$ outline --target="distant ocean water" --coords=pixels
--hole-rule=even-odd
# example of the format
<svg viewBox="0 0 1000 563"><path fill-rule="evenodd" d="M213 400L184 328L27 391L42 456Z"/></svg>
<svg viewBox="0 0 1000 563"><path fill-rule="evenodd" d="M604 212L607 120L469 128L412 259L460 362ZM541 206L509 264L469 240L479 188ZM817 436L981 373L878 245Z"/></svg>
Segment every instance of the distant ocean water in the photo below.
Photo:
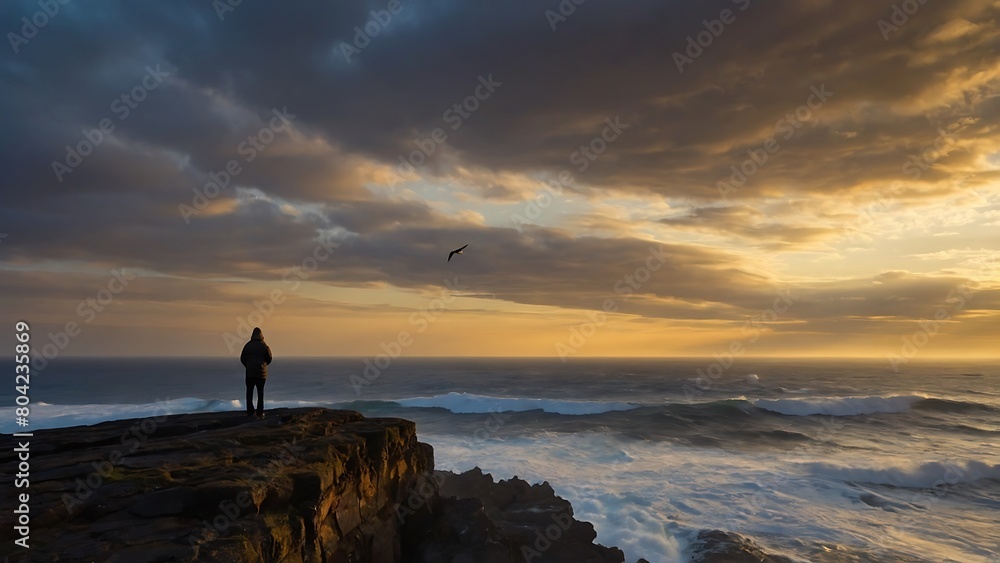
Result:
<svg viewBox="0 0 1000 563"><path fill-rule="evenodd" d="M898 375L883 361L740 360L728 369L707 371L713 360L632 360L452 359L397 359L370 384L356 385L365 368L364 359L285 359L280 357L272 364L265 392L267 408L316 405L359 410L367 416L395 416L417 421L419 439L434 445L437 468L461 471L477 466L499 478L518 476L533 482L547 480L559 495L571 500L577 518L595 523L600 543L622 547L631 563L641 556L653 562L688 561L693 537L702 529L721 529L746 535L772 553L818 562L905 561L1000 562L1000 366L975 362L910 364ZM0 407L0 431L7 433L169 413L241 410L244 393L242 368L235 359L58 359L31 379L32 423L27 430L14 425L13 406ZM13 405L13 389L0 391L0 405Z"/></svg>

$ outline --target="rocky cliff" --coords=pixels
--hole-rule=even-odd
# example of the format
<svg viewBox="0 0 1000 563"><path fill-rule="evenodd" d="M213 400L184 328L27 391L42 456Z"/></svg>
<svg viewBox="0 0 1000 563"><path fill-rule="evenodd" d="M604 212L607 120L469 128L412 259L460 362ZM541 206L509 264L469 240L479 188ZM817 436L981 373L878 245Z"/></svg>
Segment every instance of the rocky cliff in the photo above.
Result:
<svg viewBox="0 0 1000 563"><path fill-rule="evenodd" d="M249 419L240 412L193 414L108 422L92 426L36 431L31 439L29 549L3 547L9 561L88 561L137 562L223 561L246 562L534 562L565 561L602 563L623 561L622 551L594 544L593 526L574 520L569 503L555 496L548 484L531 486L517 479L497 483L477 471L459 475L434 471L432 447L418 441L414 423L400 419L366 419L356 412L305 408L272 410L264 420ZM14 510L14 495L5 494L1 518L8 519ZM16 459L0 466L6 476L17 473Z"/></svg>

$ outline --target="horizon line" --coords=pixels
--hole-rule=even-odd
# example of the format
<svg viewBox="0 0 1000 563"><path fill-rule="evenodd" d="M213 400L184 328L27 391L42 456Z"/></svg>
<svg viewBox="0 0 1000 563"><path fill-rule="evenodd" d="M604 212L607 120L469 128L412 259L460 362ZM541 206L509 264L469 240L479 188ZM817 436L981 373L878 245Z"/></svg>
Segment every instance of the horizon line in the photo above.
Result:
<svg viewBox="0 0 1000 563"><path fill-rule="evenodd" d="M237 358L235 355L151 355L134 354L126 355L99 354L70 355L59 355L48 361L53 361L59 358L74 359L212 359ZM541 359L562 360L558 355L505 355L501 356L479 355L425 355L414 354L392 357L392 361L410 359ZM675 356L581 356L568 358L563 362L590 360L715 360L717 355L677 355ZM787 356L746 356L736 356L735 359L774 360L887 360L887 356L837 356L815 355ZM908 359L907 363L915 363L931 361L974 361L1000 361L1000 356L934 356ZM381 353L372 355L289 355L281 357L291 359L368 359L384 355Z"/></svg>

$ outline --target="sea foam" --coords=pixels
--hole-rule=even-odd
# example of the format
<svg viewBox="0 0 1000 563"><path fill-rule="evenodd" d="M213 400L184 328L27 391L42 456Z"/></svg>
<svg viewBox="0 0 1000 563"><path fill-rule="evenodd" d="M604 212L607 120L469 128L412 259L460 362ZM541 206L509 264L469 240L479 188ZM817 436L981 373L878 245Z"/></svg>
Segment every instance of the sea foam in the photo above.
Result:
<svg viewBox="0 0 1000 563"><path fill-rule="evenodd" d="M546 412L567 415L588 415L614 411L629 410L640 407L636 404L623 402L567 400L528 398L511 398L452 392L445 395L399 399L393 401L404 407L415 408L442 408L454 413L480 413L540 410Z"/></svg>
<svg viewBox="0 0 1000 563"><path fill-rule="evenodd" d="M834 397L826 397L795 399L757 399L751 402L758 408L784 415L797 416L817 415L848 416L881 413L899 413L908 412L914 404L926 398L918 395L898 395L900 396Z"/></svg>
<svg viewBox="0 0 1000 563"><path fill-rule="evenodd" d="M890 463L873 467L855 467L843 466L825 462L816 462L801 464L806 471L817 476L852 482L911 488L931 488L962 483L973 483L985 479L1000 479L1000 465L974 460L964 460L951 462L934 461L921 463L911 462Z"/></svg>

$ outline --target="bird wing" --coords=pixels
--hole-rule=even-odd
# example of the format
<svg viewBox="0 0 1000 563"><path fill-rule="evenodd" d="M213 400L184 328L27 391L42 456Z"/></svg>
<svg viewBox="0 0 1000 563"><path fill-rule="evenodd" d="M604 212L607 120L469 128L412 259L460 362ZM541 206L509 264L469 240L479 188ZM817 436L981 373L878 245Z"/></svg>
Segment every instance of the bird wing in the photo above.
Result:
<svg viewBox="0 0 1000 563"><path fill-rule="evenodd" d="M457 249L450 252L448 258L449 263L451 261L450 260L454 254L459 253L465 249L468 245L468 244L465 245Z"/></svg>

